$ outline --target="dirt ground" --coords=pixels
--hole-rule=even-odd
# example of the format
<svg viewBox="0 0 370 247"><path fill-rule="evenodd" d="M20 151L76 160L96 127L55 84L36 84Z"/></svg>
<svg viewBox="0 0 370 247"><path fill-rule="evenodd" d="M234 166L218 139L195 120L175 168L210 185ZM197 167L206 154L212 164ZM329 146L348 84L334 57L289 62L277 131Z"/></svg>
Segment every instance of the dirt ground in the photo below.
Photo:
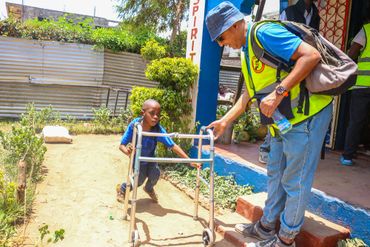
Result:
<svg viewBox="0 0 370 247"><path fill-rule="evenodd" d="M33 246L39 237L38 229L44 222L53 231L61 228L65 229L65 239L52 246L81 247L129 246L128 241L128 233L129 221L122 220L122 204L116 202L115 186L122 181L127 171L128 159L117 149L121 137L117 135L81 135L74 137L73 144L48 144L45 165L47 173L43 182L38 185L36 198L33 208L33 213L25 232L26 240L24 246ZM192 217L193 211L193 203L191 199L168 182L161 179L156 187L159 198L159 204L153 203L140 187L138 191L137 218L137 224L143 246L203 246L201 239L201 234L207 223L209 212L200 207L200 221L194 221ZM230 246L228 242L217 237L215 246L219 247Z"/></svg>

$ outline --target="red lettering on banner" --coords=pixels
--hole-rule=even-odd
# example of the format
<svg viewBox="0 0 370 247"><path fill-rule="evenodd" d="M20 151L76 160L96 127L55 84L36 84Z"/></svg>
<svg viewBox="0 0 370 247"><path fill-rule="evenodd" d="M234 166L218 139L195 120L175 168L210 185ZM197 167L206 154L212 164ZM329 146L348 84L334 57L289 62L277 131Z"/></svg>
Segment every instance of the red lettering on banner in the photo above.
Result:
<svg viewBox="0 0 370 247"><path fill-rule="evenodd" d="M197 11L199 10L199 6L195 5L194 4L193 9L192 15L194 16Z"/></svg>
<svg viewBox="0 0 370 247"><path fill-rule="evenodd" d="M191 58L192 62L194 57L196 54L196 52L190 52L190 54L189 54Z"/></svg>
<svg viewBox="0 0 370 247"><path fill-rule="evenodd" d="M189 55L192 61L193 61L197 54L196 48L197 44L197 36L198 32L197 19L197 15L199 15L200 5L199 7L200 0L195 0L192 4L192 12L191 14L193 19L192 23L193 25L191 28L190 40L191 44L191 49L189 53Z"/></svg>
<svg viewBox="0 0 370 247"><path fill-rule="evenodd" d="M198 27L197 29L196 27L192 29L191 34L191 39L194 39L192 38L197 39L197 35L196 37L198 31Z"/></svg>

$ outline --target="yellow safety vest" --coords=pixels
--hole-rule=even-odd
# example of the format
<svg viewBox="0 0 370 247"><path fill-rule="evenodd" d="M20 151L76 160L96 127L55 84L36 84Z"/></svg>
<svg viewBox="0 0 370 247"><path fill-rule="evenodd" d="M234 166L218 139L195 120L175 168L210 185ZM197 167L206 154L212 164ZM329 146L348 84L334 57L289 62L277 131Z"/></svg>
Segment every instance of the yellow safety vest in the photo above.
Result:
<svg viewBox="0 0 370 247"><path fill-rule="evenodd" d="M366 37L366 41L367 41L358 59L358 74L355 86L352 88L370 87L370 35L370 23L363 25L363 28L365 32Z"/></svg>
<svg viewBox="0 0 370 247"><path fill-rule="evenodd" d="M251 34L249 31L247 39L248 43L248 55L241 51L241 63L242 71L246 84L246 88L251 99L257 94L264 93L269 93L273 91L277 85L276 82L276 69L265 64L258 60L253 51L251 43ZM291 105L294 117L289 120L292 125L296 125L313 116L319 112L332 102L332 97L330 96L314 94L309 94L309 112L308 116L303 113L298 113L298 102L300 91L299 83L290 90L291 100ZM281 71L281 79L285 78L288 74L287 72ZM277 125L271 125L276 129ZM258 30L258 26L256 27L255 32ZM262 25L257 23L254 25Z"/></svg>

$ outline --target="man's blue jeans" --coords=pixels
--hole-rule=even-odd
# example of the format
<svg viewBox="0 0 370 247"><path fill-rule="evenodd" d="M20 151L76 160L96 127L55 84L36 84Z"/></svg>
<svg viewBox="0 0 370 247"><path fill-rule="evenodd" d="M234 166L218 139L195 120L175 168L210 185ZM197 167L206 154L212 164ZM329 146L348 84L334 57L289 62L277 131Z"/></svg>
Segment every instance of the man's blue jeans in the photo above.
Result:
<svg viewBox="0 0 370 247"><path fill-rule="evenodd" d="M290 239L294 239L299 232L304 220L305 209L310 197L315 172L320 156L323 141L332 116L332 103L313 117L294 127L286 134L276 137L271 138L271 148L267 165L268 185L267 187L268 197L266 201L262 219L262 224L268 228L275 229L276 223L279 217L281 224L279 236Z"/></svg>
<svg viewBox="0 0 370 247"><path fill-rule="evenodd" d="M157 163L141 162L140 164L140 168L138 182L138 187L142 185L147 177L147 181L144 187L145 191L149 192L153 191L154 186L156 185L160 177L160 171L159 167ZM121 191L125 193L126 187L126 183L122 183L121 187ZM132 185L131 188L129 189L132 189Z"/></svg>
<svg viewBox="0 0 370 247"><path fill-rule="evenodd" d="M267 154L270 150L270 146L271 136L270 131L268 131L265 137L264 142L260 145L259 150L261 152L267 152Z"/></svg>

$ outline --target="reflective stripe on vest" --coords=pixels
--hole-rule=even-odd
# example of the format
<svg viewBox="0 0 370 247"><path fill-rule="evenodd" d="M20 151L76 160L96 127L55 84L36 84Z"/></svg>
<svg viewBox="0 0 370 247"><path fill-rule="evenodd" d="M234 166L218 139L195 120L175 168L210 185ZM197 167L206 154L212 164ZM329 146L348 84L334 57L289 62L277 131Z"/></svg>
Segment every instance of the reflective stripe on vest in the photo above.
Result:
<svg viewBox="0 0 370 247"><path fill-rule="evenodd" d="M363 25L363 27L366 37L366 41L367 41L358 59L358 74L355 86L352 88L357 88L370 87L370 41L370 23Z"/></svg>
<svg viewBox="0 0 370 247"><path fill-rule="evenodd" d="M241 52L241 58L242 72L244 76L246 84L246 88L251 98L256 94L263 92L265 93L272 92L276 86L276 69L264 64L256 58L252 48L250 36L250 32L248 32L248 54L245 54L245 51ZM308 115L304 115L303 113L297 113L298 109L298 101L300 90L300 83L293 87L290 91L291 97L291 105L294 116L294 119L289 120L293 125L301 122L311 117L319 112L329 104L331 103L332 97L330 96L314 94L310 94L309 103L310 103L309 108L310 111ZM286 77L287 73L281 70L281 77L282 79ZM255 30L258 31L258 26ZM275 128L277 127L273 125Z"/></svg>

